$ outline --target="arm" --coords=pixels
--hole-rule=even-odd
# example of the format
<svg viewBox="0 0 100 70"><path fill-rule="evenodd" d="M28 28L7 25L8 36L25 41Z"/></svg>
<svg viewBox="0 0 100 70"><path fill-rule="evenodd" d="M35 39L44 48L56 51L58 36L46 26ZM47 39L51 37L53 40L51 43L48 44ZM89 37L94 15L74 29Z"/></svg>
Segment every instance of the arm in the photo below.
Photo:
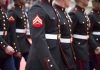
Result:
<svg viewBox="0 0 100 70"><path fill-rule="evenodd" d="M7 36L0 36L0 45L4 50L6 54L12 55L14 53L14 49L9 45L8 32L8 26L9 28L7 17L6 12L5 15L2 15L6 17L2 19L5 20L6 31L7 31L5 35ZM3 24L3 23L2 22L2 24Z"/></svg>
<svg viewBox="0 0 100 70"><path fill-rule="evenodd" d="M45 36L45 24L48 24L44 21L46 20L45 15L46 17L45 13L42 8L38 7L32 7L32 8L29 12L28 14L29 18L30 27L30 31L32 38L32 46L30 46L34 48L32 49L35 49L36 52L34 53L36 53L38 58L40 61L40 62L44 67L44 69L48 70L49 67L50 69L53 68L53 70L58 70L58 69L52 57L48 48L48 47Z"/></svg>
<svg viewBox="0 0 100 70"><path fill-rule="evenodd" d="M94 21L93 14L91 15L90 13L89 17L91 22L91 27L90 31L91 29L90 34L89 44L91 44L93 45L90 45L90 49L94 50L97 55L100 49L100 47L96 41L92 33L93 33L94 29L95 19Z"/></svg>
<svg viewBox="0 0 100 70"><path fill-rule="evenodd" d="M74 12L70 12L69 14L72 20L72 33L74 33L75 29L76 25L77 27L78 19L75 13Z"/></svg>
<svg viewBox="0 0 100 70"><path fill-rule="evenodd" d="M17 17L13 10L10 10L8 13L9 26L9 38L11 42L10 41L11 46L15 49L16 52L19 50L17 46L16 45L16 34L15 30L16 26L15 27L16 23L16 17Z"/></svg>

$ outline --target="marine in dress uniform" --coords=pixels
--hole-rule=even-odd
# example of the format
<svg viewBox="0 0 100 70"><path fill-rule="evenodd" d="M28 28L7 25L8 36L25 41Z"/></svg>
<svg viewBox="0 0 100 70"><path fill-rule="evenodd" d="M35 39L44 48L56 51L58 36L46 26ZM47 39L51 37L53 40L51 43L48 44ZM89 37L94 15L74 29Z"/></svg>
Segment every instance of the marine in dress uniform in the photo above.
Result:
<svg viewBox="0 0 100 70"><path fill-rule="evenodd" d="M12 65L13 66L9 66L14 63L13 62L12 56L14 53L14 49L9 45L9 41L8 38L9 40L8 35L9 24L6 22L8 22L8 18L6 13L5 12L4 8L3 7L3 0L0 0L0 68L4 70L15 70L14 66ZM10 65L8 65L9 62Z"/></svg>
<svg viewBox="0 0 100 70"><path fill-rule="evenodd" d="M13 9L8 12L9 16L10 31L10 34L11 46L13 46L16 52L15 56L21 57L22 55L25 59L26 61L27 59L27 58L29 50L31 44L28 39L29 36L27 34L27 29L28 17L26 11L25 13L24 4L24 0L14 0L15 5L14 9ZM17 60L17 67L18 65L17 69L18 68L17 70L19 69L20 61L21 60L17 58L16 62Z"/></svg>
<svg viewBox="0 0 100 70"><path fill-rule="evenodd" d="M67 67L67 68L72 70L73 69L74 70L75 69L74 56L75 55L74 52L72 45L72 26L71 28L72 24L72 21L69 15L65 10L65 8L69 7L67 6L66 5L70 5L69 4L68 2L70 1L66 0L64 1L60 0L60 4L58 1L59 0L56 0L52 3L54 3L53 6L57 15L58 19L58 20L59 25L58 23L59 27L60 41L60 48L62 56ZM65 6L63 8L63 6L64 4L61 3L66 3Z"/></svg>
<svg viewBox="0 0 100 70"><path fill-rule="evenodd" d="M85 8L88 4L88 0L83 1L85 0L76 0L76 5L74 9L70 12L70 16L71 16L73 23L73 47L75 52L76 58L76 63L77 65L76 70L89 70L89 58L88 45L88 41L90 29L90 24L91 26L89 18L86 14L85 12Z"/></svg>
<svg viewBox="0 0 100 70"><path fill-rule="evenodd" d="M51 0L47 1L48 0L42 0L40 1L36 1L28 13L29 18L30 30L31 35L32 39L32 46L31 46L29 55L26 67L26 70L31 70L29 69L38 70L65 70L66 68L66 66L64 62L61 57L61 54L59 48L58 38L57 38L59 34L58 22L57 24L58 20L56 14L52 6L51 5Z"/></svg>
<svg viewBox="0 0 100 70"><path fill-rule="evenodd" d="M91 37L89 41L90 51L90 68L91 66L90 70L93 70L94 67L96 70L100 70L100 54L96 53L96 51L99 51L100 45L100 0L93 0L92 4L93 2L93 9L89 15L91 22L92 26L91 28L91 32L90 36L91 34L90 38Z"/></svg>

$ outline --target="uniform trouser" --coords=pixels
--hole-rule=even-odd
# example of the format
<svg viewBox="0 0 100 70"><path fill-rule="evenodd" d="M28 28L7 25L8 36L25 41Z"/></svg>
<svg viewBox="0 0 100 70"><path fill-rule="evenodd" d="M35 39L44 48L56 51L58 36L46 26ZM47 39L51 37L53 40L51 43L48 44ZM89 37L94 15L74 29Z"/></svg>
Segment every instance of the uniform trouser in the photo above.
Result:
<svg viewBox="0 0 100 70"><path fill-rule="evenodd" d="M93 70L95 67L96 70L100 70L100 55L96 55L93 53L91 54L90 55L90 70Z"/></svg>
<svg viewBox="0 0 100 70"><path fill-rule="evenodd" d="M14 59L16 70L19 70L20 66L20 61L22 60L16 57L14 57ZM25 61L27 61L28 53L23 53L22 56L24 57Z"/></svg>
<svg viewBox="0 0 100 70"><path fill-rule="evenodd" d="M99 70L100 70L100 66L98 66L94 69Z"/></svg>
<svg viewBox="0 0 100 70"><path fill-rule="evenodd" d="M80 60L77 60L76 63L76 70L89 70L89 62L84 62Z"/></svg>
<svg viewBox="0 0 100 70"><path fill-rule="evenodd" d="M58 66L60 70L68 70L62 59L61 54L60 56L59 49L56 47L52 47L54 48L50 49L50 52L55 61Z"/></svg>
<svg viewBox="0 0 100 70"><path fill-rule="evenodd" d="M4 61L3 69L1 70L16 70L14 62L14 59L12 55L10 58L9 56L5 62Z"/></svg>
<svg viewBox="0 0 100 70"><path fill-rule="evenodd" d="M87 42L88 44L87 40L75 39L73 41L73 47L75 52L76 58L76 70L89 70L90 69L89 64L89 52Z"/></svg>

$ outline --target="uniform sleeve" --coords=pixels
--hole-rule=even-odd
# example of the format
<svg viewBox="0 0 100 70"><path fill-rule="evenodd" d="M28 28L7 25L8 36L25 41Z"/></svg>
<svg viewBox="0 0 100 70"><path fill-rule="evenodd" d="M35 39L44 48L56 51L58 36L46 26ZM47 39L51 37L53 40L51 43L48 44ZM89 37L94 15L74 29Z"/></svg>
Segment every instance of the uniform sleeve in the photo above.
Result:
<svg viewBox="0 0 100 70"><path fill-rule="evenodd" d="M91 49L95 50L98 46L98 44L97 44L95 39L94 38L92 33L93 31L94 25L95 23L92 15L89 15L90 20L91 24L90 33L89 43L90 47L89 45L90 49ZM92 45L93 46L90 45L91 43Z"/></svg>
<svg viewBox="0 0 100 70"><path fill-rule="evenodd" d="M69 14L72 20L72 29L73 33L74 33L76 25L77 25L78 21L78 19L75 13L74 12L70 12Z"/></svg>
<svg viewBox="0 0 100 70"><path fill-rule="evenodd" d="M8 45L7 35L6 37L4 36L0 36L0 48L1 46L4 50ZM5 24L7 28L5 29L8 29L7 20L7 16L5 12L5 15L2 15L6 17L5 18L1 20L5 20L5 23L7 24ZM8 31L7 34L8 36ZM3 24L3 23L2 22L2 24ZM5 34L6 34L6 33L5 32Z"/></svg>
<svg viewBox="0 0 100 70"><path fill-rule="evenodd" d="M10 10L8 13L8 18L9 28L8 32L9 30L9 33L10 45L14 48L16 52L20 50L19 48L18 50L18 46L16 44L16 33L15 29L16 27L16 19L17 17L15 13L13 12L15 11Z"/></svg>
<svg viewBox="0 0 100 70"><path fill-rule="evenodd" d="M45 22L46 18L45 17L46 15L42 8L38 7L31 7L33 8L29 11L28 15L29 19L30 31L32 39L32 46L30 46L34 48L32 49L35 49L36 52L35 52L38 58L43 66L44 70L47 69L45 70L49 70L50 67L50 70L58 70L58 69L52 57L48 48L48 47L45 36L45 24L48 24Z"/></svg>

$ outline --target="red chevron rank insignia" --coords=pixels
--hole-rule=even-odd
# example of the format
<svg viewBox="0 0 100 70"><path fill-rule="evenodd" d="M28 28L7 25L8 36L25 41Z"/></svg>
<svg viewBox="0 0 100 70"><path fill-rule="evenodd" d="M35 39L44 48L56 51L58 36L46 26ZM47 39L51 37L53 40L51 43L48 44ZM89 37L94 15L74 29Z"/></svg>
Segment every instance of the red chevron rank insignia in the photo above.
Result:
<svg viewBox="0 0 100 70"><path fill-rule="evenodd" d="M13 16L10 16L8 20L10 21L8 22L14 22L15 20Z"/></svg>
<svg viewBox="0 0 100 70"><path fill-rule="evenodd" d="M43 23L42 19L38 16L37 16L33 19L32 24L34 27L40 27L44 24Z"/></svg>

